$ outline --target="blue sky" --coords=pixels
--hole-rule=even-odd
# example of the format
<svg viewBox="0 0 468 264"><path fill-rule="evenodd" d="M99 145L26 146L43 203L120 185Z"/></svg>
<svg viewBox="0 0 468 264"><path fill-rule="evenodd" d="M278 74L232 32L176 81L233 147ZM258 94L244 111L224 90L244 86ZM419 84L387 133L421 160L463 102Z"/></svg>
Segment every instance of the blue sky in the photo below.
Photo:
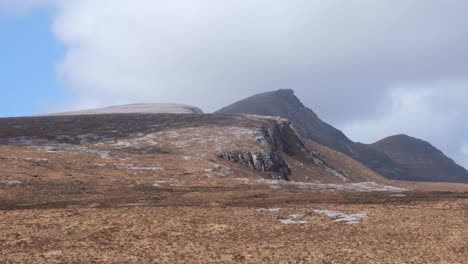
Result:
<svg viewBox="0 0 468 264"><path fill-rule="evenodd" d="M1 35L0 48L0 86L1 92L0 113L0 117L29 115L41 112L50 107L46 104L59 100L62 95L63 89L60 88L56 73L56 65L65 54L65 49L55 40L51 31L52 15L52 11L47 9L38 9L24 16L4 15L0 15L0 31Z"/></svg>

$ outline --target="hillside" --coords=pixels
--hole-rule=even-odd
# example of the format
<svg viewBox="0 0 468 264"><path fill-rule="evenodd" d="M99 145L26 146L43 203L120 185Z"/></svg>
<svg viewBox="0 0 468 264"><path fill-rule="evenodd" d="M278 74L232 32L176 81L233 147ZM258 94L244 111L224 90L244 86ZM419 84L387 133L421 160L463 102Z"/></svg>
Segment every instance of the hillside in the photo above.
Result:
<svg viewBox="0 0 468 264"><path fill-rule="evenodd" d="M9 158L3 160L1 170L9 177L0 179L7 182L20 182L26 186L35 186L49 183L50 192L56 186L59 193L71 186L76 186L76 179L92 193L101 187L106 189L110 186L123 188L128 181L151 185L156 181L181 181L197 184L202 180L209 180L210 184L224 184L244 178L264 179L316 183L331 183L346 184L360 182L386 183L382 177L368 172L365 167L358 170L345 168L339 160L325 160L320 149L310 147L301 140L287 120L271 117L244 115L158 114L107 114L101 115L64 116L15 118L0 119L0 153L10 153ZM24 189L23 197L26 196L33 189ZM64 177L71 174L77 177Z"/></svg>
<svg viewBox="0 0 468 264"><path fill-rule="evenodd" d="M239 101L221 109L216 113L243 113L263 115L274 115L289 119L300 135L310 139L322 145L345 154L360 162L377 173L389 179L412 181L468 182L468 172L442 154L435 148L405 148L402 144L397 152L383 147L384 143L368 144L357 143L350 140L339 130L324 122L311 110L303 105L299 99L295 96L293 90L277 90L256 95ZM422 159L413 164L414 156Z"/></svg>
<svg viewBox="0 0 468 264"><path fill-rule="evenodd" d="M397 163L399 168L404 170L405 179L415 181L424 181L429 178L433 181L441 181L456 182L462 179L467 179L468 171L464 168L458 165L451 159L446 156L439 150L427 142L422 140L405 135L396 135L384 139L372 144L373 147L384 153Z"/></svg>

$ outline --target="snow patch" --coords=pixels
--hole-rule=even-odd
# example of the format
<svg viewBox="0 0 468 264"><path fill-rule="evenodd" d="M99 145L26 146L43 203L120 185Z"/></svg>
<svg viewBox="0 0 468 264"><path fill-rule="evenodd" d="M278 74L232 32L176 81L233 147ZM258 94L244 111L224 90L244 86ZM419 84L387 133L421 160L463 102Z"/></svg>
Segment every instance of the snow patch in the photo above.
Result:
<svg viewBox="0 0 468 264"><path fill-rule="evenodd" d="M23 159L26 161L37 162L37 163L42 162L49 162L49 159L45 158L31 158L27 157Z"/></svg>
<svg viewBox="0 0 468 264"><path fill-rule="evenodd" d="M108 159L110 155L110 152L108 151L99 151L98 154L102 159Z"/></svg>
<svg viewBox="0 0 468 264"><path fill-rule="evenodd" d="M92 141L98 140L103 138L95 134L91 133L86 133L88 134L84 134L76 136L80 141L80 144L86 144L91 142Z"/></svg>
<svg viewBox="0 0 468 264"><path fill-rule="evenodd" d="M0 185L5 185L9 186L14 185L18 185L22 183L22 182L15 180L0 180Z"/></svg>
<svg viewBox="0 0 468 264"><path fill-rule="evenodd" d="M275 213L280 211L282 209L280 208L261 208L256 210L259 212L275 212Z"/></svg>
<svg viewBox="0 0 468 264"><path fill-rule="evenodd" d="M285 219L278 219L279 222L283 224L305 224L308 222L304 220L299 220L298 218L302 217L301 215L297 214L293 214L289 215L289 218Z"/></svg>
<svg viewBox="0 0 468 264"><path fill-rule="evenodd" d="M183 160L187 161L192 159L192 157L190 156L182 156L182 160Z"/></svg>
<svg viewBox="0 0 468 264"><path fill-rule="evenodd" d="M33 143L33 138L31 137L15 137L13 138L8 138L7 141L10 144L27 145L32 145Z"/></svg>
<svg viewBox="0 0 468 264"><path fill-rule="evenodd" d="M342 212L336 211L324 210L318 209L316 209L312 212L325 215L333 220L333 222L345 222L348 224L357 224L359 223L361 219L367 218L367 213L362 213L364 212L358 213L353 213L347 214Z"/></svg>
<svg viewBox="0 0 468 264"><path fill-rule="evenodd" d="M298 188L301 189L325 191L328 190L333 191L337 190L342 191L346 191L369 192L403 192L407 191L407 189L391 186L384 186L371 182L360 182L362 183L344 184L343 185L337 184L321 184L303 183L299 183Z"/></svg>
<svg viewBox="0 0 468 264"><path fill-rule="evenodd" d="M125 165L125 168L131 170L149 171L157 171L164 170L163 168L155 166L150 167L139 165L132 164L129 164Z"/></svg>
<svg viewBox="0 0 468 264"><path fill-rule="evenodd" d="M250 179L246 178L235 178L232 180L240 181L244 183L245 184L249 183L250 181Z"/></svg>

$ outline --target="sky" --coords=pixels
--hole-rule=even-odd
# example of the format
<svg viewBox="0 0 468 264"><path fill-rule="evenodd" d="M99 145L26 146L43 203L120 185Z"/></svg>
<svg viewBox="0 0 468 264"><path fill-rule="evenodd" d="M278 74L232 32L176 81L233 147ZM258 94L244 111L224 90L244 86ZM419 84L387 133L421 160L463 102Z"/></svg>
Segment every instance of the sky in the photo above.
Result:
<svg viewBox="0 0 468 264"><path fill-rule="evenodd" d="M261 92L285 88L294 89L298 97L324 120L342 130L353 140L369 143L394 134L406 134L427 140L464 166L468 167L468 51L468 0L255 0L131 0L0 0L0 59L0 85L1 93L0 116L17 116L139 102L174 102L199 106L206 112L214 111L237 100Z"/></svg>

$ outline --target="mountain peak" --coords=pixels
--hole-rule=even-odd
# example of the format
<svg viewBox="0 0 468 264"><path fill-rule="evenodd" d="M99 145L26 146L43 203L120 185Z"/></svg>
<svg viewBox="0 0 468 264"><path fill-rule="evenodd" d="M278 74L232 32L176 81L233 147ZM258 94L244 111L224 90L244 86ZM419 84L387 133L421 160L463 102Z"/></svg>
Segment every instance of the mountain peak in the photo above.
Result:
<svg viewBox="0 0 468 264"><path fill-rule="evenodd" d="M396 134L398 135L393 135L386 138L387 139L394 139L411 140L418 140L417 138L410 136L406 134Z"/></svg>
<svg viewBox="0 0 468 264"><path fill-rule="evenodd" d="M295 98L295 93L293 89L280 89L276 90L268 92L266 93L269 93L281 96L294 96Z"/></svg>
<svg viewBox="0 0 468 264"><path fill-rule="evenodd" d="M302 108L305 108L301 101L297 97L292 89L281 89L277 90L271 91L257 94L242 100L223 108L217 111L216 113L235 113L254 114L267 115L278 116L286 110L289 111L295 111Z"/></svg>
<svg viewBox="0 0 468 264"><path fill-rule="evenodd" d="M304 137L311 139L333 149L337 149L343 153L347 153L346 145L351 142L342 132L324 122L310 109L306 107L296 96L292 89L280 89L251 96L221 109L215 113L232 113L251 114L271 116L278 116L289 119L294 125L299 134Z"/></svg>
<svg viewBox="0 0 468 264"><path fill-rule="evenodd" d="M373 144L387 144L402 143L400 144L406 143L417 142L421 143L426 141L407 135L408 134L398 134L396 135L389 136L378 141Z"/></svg>
<svg viewBox="0 0 468 264"><path fill-rule="evenodd" d="M387 146L387 148L408 148L411 146L419 146L419 148L424 148L434 150L436 150L436 148L430 144L430 143L418 138L413 137L405 134L400 134L391 136L385 138L374 143L371 145L378 146Z"/></svg>

